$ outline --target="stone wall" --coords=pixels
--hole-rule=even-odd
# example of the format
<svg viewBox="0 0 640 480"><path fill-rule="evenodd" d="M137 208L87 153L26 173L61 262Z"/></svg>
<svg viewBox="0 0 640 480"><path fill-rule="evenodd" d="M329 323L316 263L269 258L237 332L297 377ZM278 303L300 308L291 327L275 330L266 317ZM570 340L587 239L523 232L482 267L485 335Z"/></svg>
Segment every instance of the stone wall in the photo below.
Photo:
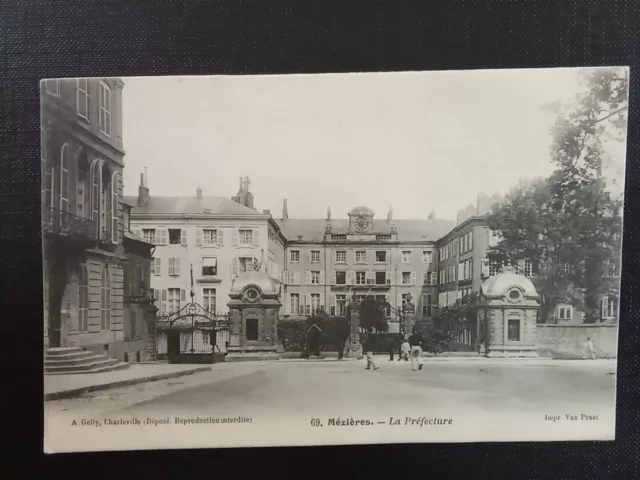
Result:
<svg viewBox="0 0 640 480"><path fill-rule="evenodd" d="M615 358L617 354L617 347L618 325L585 324L579 325L538 324L537 329L537 342L538 352L540 356L564 359L581 358L587 355L586 338L591 337L593 341L597 358Z"/></svg>

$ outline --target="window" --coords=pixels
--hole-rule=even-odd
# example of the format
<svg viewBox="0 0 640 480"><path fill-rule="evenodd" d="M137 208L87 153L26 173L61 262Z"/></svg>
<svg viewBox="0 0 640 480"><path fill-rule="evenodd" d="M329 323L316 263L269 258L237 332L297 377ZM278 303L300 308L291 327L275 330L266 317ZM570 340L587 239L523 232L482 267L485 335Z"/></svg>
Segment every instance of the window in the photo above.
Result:
<svg viewBox="0 0 640 480"><path fill-rule="evenodd" d="M111 183L111 214L111 241L116 244L118 240L118 226L119 210L118 187L118 173L114 172L112 176Z"/></svg>
<svg viewBox="0 0 640 480"><path fill-rule="evenodd" d="M342 316L346 315L346 295L342 294L340 294L336 296L336 305L337 309L336 314L338 316Z"/></svg>
<svg viewBox="0 0 640 480"><path fill-rule="evenodd" d="M498 274L500 267L500 263L496 262L490 262L489 267L489 276L494 276Z"/></svg>
<svg viewBox="0 0 640 480"><path fill-rule="evenodd" d="M339 263L346 263L346 251L336 251L336 262Z"/></svg>
<svg viewBox="0 0 640 480"><path fill-rule="evenodd" d="M111 136L111 91L108 85L104 82L100 82L100 87L99 94L100 92L99 111L99 128L106 136Z"/></svg>
<svg viewBox="0 0 640 480"><path fill-rule="evenodd" d="M469 250L472 250L473 248L473 231L471 231L468 233L469 237L468 246Z"/></svg>
<svg viewBox="0 0 640 480"><path fill-rule="evenodd" d="M87 120L88 120L88 108L89 104L88 83L88 78L77 78L77 114Z"/></svg>
<svg viewBox="0 0 640 480"><path fill-rule="evenodd" d="M410 285L411 283L411 272L402 272L402 284L405 285Z"/></svg>
<svg viewBox="0 0 640 480"><path fill-rule="evenodd" d="M616 296L612 295L607 296L603 297L602 304L602 319L612 319L617 317L617 300Z"/></svg>
<svg viewBox="0 0 640 480"><path fill-rule="evenodd" d="M427 317L431 316L431 309L432 295L430 294L423 294L422 297L422 315Z"/></svg>
<svg viewBox="0 0 640 480"><path fill-rule="evenodd" d="M240 257L239 260L240 273L243 273L248 271L253 270L253 257Z"/></svg>
<svg viewBox="0 0 640 480"><path fill-rule="evenodd" d="M181 234L182 230L180 229L170 229L168 230L169 236L169 243L172 244L180 244L181 242Z"/></svg>
<svg viewBox="0 0 640 480"><path fill-rule="evenodd" d="M299 263L300 255L300 251L298 250L291 250L290 253L290 259L291 263Z"/></svg>
<svg viewBox="0 0 640 480"><path fill-rule="evenodd" d="M386 251L376 251L376 262L379 263L386 263Z"/></svg>
<svg viewBox="0 0 640 480"><path fill-rule="evenodd" d="M313 313L318 312L320 308L320 294L312 293L311 296L311 308Z"/></svg>
<svg viewBox="0 0 640 480"><path fill-rule="evenodd" d="M402 251L402 263L410 263L411 261L411 251Z"/></svg>
<svg viewBox="0 0 640 480"><path fill-rule="evenodd" d="M519 319L508 319L508 341L520 341L520 323L521 323Z"/></svg>
<svg viewBox="0 0 640 480"><path fill-rule="evenodd" d="M295 293L292 293L290 297L290 302L291 302L290 306L291 310L290 310L292 315L298 315L299 310L300 300L299 294Z"/></svg>
<svg viewBox="0 0 640 480"><path fill-rule="evenodd" d="M76 215L81 218L85 218L85 208L84 210L86 183L86 171L83 166L80 162L76 166Z"/></svg>
<svg viewBox="0 0 640 480"><path fill-rule="evenodd" d="M432 263L432 252L430 251L423 251L422 254L422 263L427 264Z"/></svg>
<svg viewBox="0 0 640 480"><path fill-rule="evenodd" d="M311 253L311 262L314 263L319 263L320 261L320 251L318 250L312 250Z"/></svg>
<svg viewBox="0 0 640 480"><path fill-rule="evenodd" d="M246 321L246 341L258 341L258 318L247 318Z"/></svg>
<svg viewBox="0 0 640 480"><path fill-rule="evenodd" d="M423 285L429 285L430 283L430 272L424 272L423 275Z"/></svg>
<svg viewBox="0 0 640 480"><path fill-rule="evenodd" d="M572 308L573 307L569 306L558 307L558 319L561 320L571 320L572 318Z"/></svg>
<svg viewBox="0 0 640 480"><path fill-rule="evenodd" d="M239 240L240 244L245 245L249 245L253 243L253 234L252 230L239 230Z"/></svg>
<svg viewBox="0 0 640 480"><path fill-rule="evenodd" d="M356 263L366 263L366 251L356 251L355 254L356 259Z"/></svg>
<svg viewBox="0 0 640 480"><path fill-rule="evenodd" d="M386 284L386 272L382 271L376 271L375 274L375 280L377 285L382 285Z"/></svg>
<svg viewBox="0 0 640 480"><path fill-rule="evenodd" d="M339 285L345 285L346 283L346 272L344 271L337 271L335 272L336 278L336 284Z"/></svg>
<svg viewBox="0 0 640 480"><path fill-rule="evenodd" d="M362 285L366 284L366 272L361 271L357 271L359 272L356 272L356 284L358 285Z"/></svg>
<svg viewBox="0 0 640 480"><path fill-rule="evenodd" d="M312 271L311 274L311 284L320 284L320 272L318 271Z"/></svg>
<svg viewBox="0 0 640 480"><path fill-rule="evenodd" d="M203 236L204 244L207 245L213 245L217 244L217 230L213 229L204 229L203 232Z"/></svg>
<svg viewBox="0 0 640 480"><path fill-rule="evenodd" d="M142 230L143 234L143 239L148 243L156 245L156 230L154 229L144 229Z"/></svg>
<svg viewBox="0 0 640 480"><path fill-rule="evenodd" d="M208 312L212 314L216 314L216 289L211 288L203 289L203 308Z"/></svg>
<svg viewBox="0 0 640 480"><path fill-rule="evenodd" d="M111 295L110 274L107 264L103 268L102 273L100 291L101 295L100 300L101 330L106 330L110 329L111 313Z"/></svg>
<svg viewBox="0 0 640 480"><path fill-rule="evenodd" d="M431 277L430 285L436 285L437 283L437 272L432 272L430 273Z"/></svg>
<svg viewBox="0 0 640 480"><path fill-rule="evenodd" d="M89 285L88 270L86 264L81 264L79 269L78 282L78 331L88 331L89 298Z"/></svg>
<svg viewBox="0 0 640 480"><path fill-rule="evenodd" d="M53 206L53 185L54 169L48 157L48 140L44 129L41 129L41 154L42 176L42 199L43 205L49 207Z"/></svg>
<svg viewBox="0 0 640 480"><path fill-rule="evenodd" d="M618 276L618 271L616 263L612 261L609 261L607 267L606 271L606 275L609 276L613 277Z"/></svg>
<svg viewBox="0 0 640 480"><path fill-rule="evenodd" d="M59 84L59 80L57 79L52 79L48 80L45 80L45 92L54 96L58 96L60 95Z"/></svg>
<svg viewBox="0 0 640 480"><path fill-rule="evenodd" d="M526 277L531 277L533 274L533 262L530 260L525 260L524 263L524 273Z"/></svg>
<svg viewBox="0 0 640 480"><path fill-rule="evenodd" d="M217 275L217 257L202 257L202 276L213 276Z"/></svg>
<svg viewBox="0 0 640 480"><path fill-rule="evenodd" d="M159 258L153 258L151 263L152 263L153 274L156 276L160 276L161 274L161 259Z"/></svg>
<svg viewBox="0 0 640 480"><path fill-rule="evenodd" d="M181 290L178 288L171 288L167 290L168 294L168 313L171 314L178 312L180 310Z"/></svg>
<svg viewBox="0 0 640 480"><path fill-rule="evenodd" d="M97 223L99 220L100 198L100 175L101 171L100 166L100 161L96 159L92 163L90 171L91 185L91 219Z"/></svg>
<svg viewBox="0 0 640 480"><path fill-rule="evenodd" d="M69 210L69 149L68 144L64 144L61 149L60 178L60 203L59 207L61 211L66 212L70 211Z"/></svg>
<svg viewBox="0 0 640 480"><path fill-rule="evenodd" d="M169 263L169 272L168 274L172 276L179 276L180 274L180 258L176 257L171 257L168 259Z"/></svg>

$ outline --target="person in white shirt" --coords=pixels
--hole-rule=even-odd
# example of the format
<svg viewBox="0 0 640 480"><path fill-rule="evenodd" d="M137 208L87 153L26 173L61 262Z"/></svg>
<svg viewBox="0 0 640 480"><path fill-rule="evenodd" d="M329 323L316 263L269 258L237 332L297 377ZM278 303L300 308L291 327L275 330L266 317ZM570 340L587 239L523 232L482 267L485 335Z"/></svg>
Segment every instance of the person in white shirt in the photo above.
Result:
<svg viewBox="0 0 640 480"><path fill-rule="evenodd" d="M594 344L592 339L591 338L590 336L589 338L588 336L586 346L587 344L588 353L591 359L595 360L596 359L595 352Z"/></svg>

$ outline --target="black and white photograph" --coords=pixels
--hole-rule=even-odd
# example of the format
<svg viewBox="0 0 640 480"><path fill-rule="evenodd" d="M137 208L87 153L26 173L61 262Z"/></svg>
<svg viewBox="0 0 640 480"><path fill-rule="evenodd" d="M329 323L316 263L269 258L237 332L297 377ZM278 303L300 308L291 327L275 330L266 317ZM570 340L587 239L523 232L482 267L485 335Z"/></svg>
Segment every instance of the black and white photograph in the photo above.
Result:
<svg viewBox="0 0 640 480"><path fill-rule="evenodd" d="M615 440L617 357L629 77L627 66L610 67L378 73L80 78L45 79L40 82L44 325L44 446L46 453L197 448L416 443Z"/></svg>

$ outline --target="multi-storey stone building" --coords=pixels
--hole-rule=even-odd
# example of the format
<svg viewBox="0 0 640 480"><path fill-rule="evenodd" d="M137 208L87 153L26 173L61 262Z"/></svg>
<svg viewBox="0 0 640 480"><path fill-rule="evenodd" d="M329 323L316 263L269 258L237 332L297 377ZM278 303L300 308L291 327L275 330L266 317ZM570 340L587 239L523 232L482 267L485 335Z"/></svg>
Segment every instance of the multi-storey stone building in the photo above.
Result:
<svg viewBox="0 0 640 480"><path fill-rule="evenodd" d="M83 78L62 80L46 80L41 83L41 144L45 343L46 347L80 347L122 358L126 349L123 327L123 264L126 260L122 197L122 178L124 153L122 135L122 80L115 78Z"/></svg>
<svg viewBox="0 0 640 480"><path fill-rule="evenodd" d="M425 220L394 220L391 207L386 219L374 219L374 212L367 207L359 206L348 212L348 219L332 219L330 210L325 220L289 218L286 205L282 217L278 222L287 240L283 280L284 285L283 312L285 318L294 319L303 318L319 310L323 310L333 315L343 315L349 298L354 294L358 299L371 295L385 300L389 306L387 312L392 333L399 331L398 314L409 295L416 307L418 315L430 317L436 300L437 270L436 241L452 227L452 222L432 218Z"/></svg>
<svg viewBox="0 0 640 480"><path fill-rule="evenodd" d="M146 177L142 174L138 197L125 198L134 205L131 214L132 231L136 235L156 246L153 258L151 286L158 301L159 315L165 316L179 311L190 299L193 290L193 301L200 304L213 315L226 313L232 279L258 264L275 279L280 279L285 240L276 222L272 219L269 211L258 212L253 205L253 196L249 191L249 179L242 179L239 194L231 198L203 196L200 187L193 197L171 197L150 195Z"/></svg>

